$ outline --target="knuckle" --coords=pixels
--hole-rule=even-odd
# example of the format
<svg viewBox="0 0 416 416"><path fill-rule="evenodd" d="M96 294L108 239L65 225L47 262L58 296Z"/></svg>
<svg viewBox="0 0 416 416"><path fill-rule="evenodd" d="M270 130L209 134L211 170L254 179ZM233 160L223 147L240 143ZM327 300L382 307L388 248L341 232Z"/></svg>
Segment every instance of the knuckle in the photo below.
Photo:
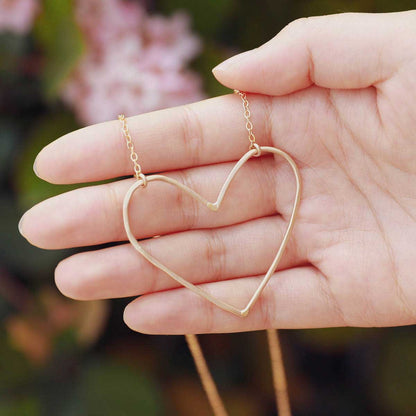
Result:
<svg viewBox="0 0 416 416"><path fill-rule="evenodd" d="M314 57L311 48L312 39L314 30L313 29L322 17L302 17L291 22L282 30L285 32L289 32L290 36L296 38L300 38L305 48L307 54L308 68L308 75L311 82L315 84L315 72Z"/></svg>
<svg viewBox="0 0 416 416"><path fill-rule="evenodd" d="M261 327L265 329L270 329L274 327L272 324L274 320L274 304L275 306L274 298L271 294L271 290L264 290L262 294L258 299L258 307L260 319Z"/></svg>
<svg viewBox="0 0 416 416"><path fill-rule="evenodd" d="M213 281L217 281L221 280L224 276L226 267L226 255L227 251L225 243L220 233L215 230L212 230L206 234L206 241L204 257L208 266L210 279Z"/></svg>
<svg viewBox="0 0 416 416"><path fill-rule="evenodd" d="M121 222L122 220L120 216L114 214L115 211L118 211L121 201L120 195L115 188L114 184L110 183L108 184L104 184L104 204L103 215L105 224L112 226L112 234L115 240L117 241L125 239L125 234L124 227Z"/></svg>
<svg viewBox="0 0 416 416"><path fill-rule="evenodd" d="M271 142L273 135L273 102L272 97L266 97L264 101L264 125L263 129L265 137L267 138L268 142Z"/></svg>
<svg viewBox="0 0 416 416"><path fill-rule="evenodd" d="M283 30L284 31L298 32L302 32L306 30L311 21L312 21L313 17L302 17L292 21L285 26Z"/></svg>
<svg viewBox="0 0 416 416"><path fill-rule="evenodd" d="M215 332L215 321L214 316L215 318L215 312L214 308L216 308L216 306L210 302L205 302L206 304L206 310L204 315L205 321L205 330L208 334L209 333Z"/></svg>
<svg viewBox="0 0 416 416"><path fill-rule="evenodd" d="M201 158L203 143L203 130L201 120L190 104L181 107L180 119L181 133L181 137L183 141L183 147L187 160L191 161L192 165L198 165Z"/></svg>
<svg viewBox="0 0 416 416"><path fill-rule="evenodd" d="M188 229L192 229L196 226L199 215L199 206L196 200L192 197L188 195L182 190L176 187L176 197L175 204L182 216L181 221L182 221L182 225ZM178 178L184 185L192 189L195 189L191 176L186 170L182 170L177 172Z"/></svg>

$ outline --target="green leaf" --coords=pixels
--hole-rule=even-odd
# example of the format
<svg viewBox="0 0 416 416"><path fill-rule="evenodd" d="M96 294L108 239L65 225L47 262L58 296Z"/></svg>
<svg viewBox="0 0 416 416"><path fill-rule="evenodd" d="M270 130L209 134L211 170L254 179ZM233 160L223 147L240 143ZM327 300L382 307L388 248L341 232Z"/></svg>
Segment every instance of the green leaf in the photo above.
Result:
<svg viewBox="0 0 416 416"><path fill-rule="evenodd" d="M43 80L46 96L49 98L55 98L63 84L82 55L84 48L84 44L81 32L74 19L73 1L69 0L43 0L42 13L36 23L34 34L44 53L45 57L43 72Z"/></svg>

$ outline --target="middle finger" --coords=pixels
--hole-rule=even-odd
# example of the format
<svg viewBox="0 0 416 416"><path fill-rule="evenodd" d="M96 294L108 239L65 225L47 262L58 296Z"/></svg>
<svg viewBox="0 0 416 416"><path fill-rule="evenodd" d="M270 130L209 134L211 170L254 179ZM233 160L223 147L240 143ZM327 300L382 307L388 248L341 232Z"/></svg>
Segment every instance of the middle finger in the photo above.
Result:
<svg viewBox="0 0 416 416"><path fill-rule="evenodd" d="M275 189L275 171L277 164L270 156L250 160L243 166L233 181L218 212L213 212L197 201L176 187L162 182L151 182L145 189L139 188L133 196L129 208L131 230L138 239L196 228L213 228L237 223L259 217L270 215L276 212ZM122 205L125 194L134 181L128 179L107 184L77 189L49 199L35 206L24 215L22 222L22 234L33 244L43 248L53 249L100 244L109 242L126 240L122 214ZM169 173L169 175L193 189L209 200L215 200L219 190L235 163L222 164L200 167Z"/></svg>

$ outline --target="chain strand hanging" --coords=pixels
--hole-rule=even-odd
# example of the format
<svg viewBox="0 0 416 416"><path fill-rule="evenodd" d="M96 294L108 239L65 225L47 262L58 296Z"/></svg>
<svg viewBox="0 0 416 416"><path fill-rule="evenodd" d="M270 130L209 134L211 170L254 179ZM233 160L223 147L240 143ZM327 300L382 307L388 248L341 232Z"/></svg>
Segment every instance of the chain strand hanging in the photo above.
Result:
<svg viewBox="0 0 416 416"><path fill-rule="evenodd" d="M287 383L279 338L277 330L269 329L267 335L270 354L274 388L279 416L291 416L289 397L287 387ZM216 386L208 367L198 340L196 335L185 335L186 340L194 361L204 389L215 416L228 416L227 412L219 394ZM134 148L134 144L127 123L127 119L122 113L118 118L122 126L122 131L126 141L127 147L130 152L130 158L133 164L134 176L140 182L137 186L146 187L148 182L147 177L142 173L142 168L138 161L138 156ZM240 96L243 106L246 129L248 133L249 147L249 151L257 150L251 155L256 157L260 156L262 152L262 148L256 143L256 139L253 129L249 104L246 93L238 90L233 91ZM291 165L296 177L297 183L297 190L295 199L295 203L290 224L286 233L290 232L296 213L297 207L299 200L300 184L299 173L295 163L286 153L274 148L263 147L269 151L277 152L286 158ZM123 204L123 213L128 207L128 202ZM138 251L149 260L149 256L139 250ZM133 244L138 242L135 240L129 240ZM131 198L131 190L128 197ZM161 268L165 271L169 269ZM242 314L239 316L246 316Z"/></svg>

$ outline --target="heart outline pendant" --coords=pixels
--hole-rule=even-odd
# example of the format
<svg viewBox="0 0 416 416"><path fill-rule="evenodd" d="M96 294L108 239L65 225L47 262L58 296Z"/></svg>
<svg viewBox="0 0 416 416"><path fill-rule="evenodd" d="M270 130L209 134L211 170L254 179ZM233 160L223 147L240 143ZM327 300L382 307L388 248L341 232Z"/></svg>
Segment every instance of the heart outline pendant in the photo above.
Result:
<svg viewBox="0 0 416 416"><path fill-rule="evenodd" d="M227 177L219 192L217 199L214 203L208 201L192 189L170 177L156 174L147 176L143 179L138 180L130 187L125 196L123 202L123 220L126 233L129 240L133 247L148 261L183 286L222 309L242 317L247 316L250 310L257 300L277 268L285 249L291 234L298 209L300 201L301 185L299 169L291 156L282 150L274 147L264 146L258 146L244 154L235 165ZM171 270L145 250L136 239L131 231L128 210L130 201L133 195L136 190L149 182L156 181L162 181L175 186L203 204L213 211L218 211L222 201L232 181L240 169L247 161L253 157L260 156L263 152L275 154L283 157L290 165L295 175L296 183L296 192L291 215L284 235L273 261L256 290L243 309L239 309L231 304L216 297L183 278Z"/></svg>

